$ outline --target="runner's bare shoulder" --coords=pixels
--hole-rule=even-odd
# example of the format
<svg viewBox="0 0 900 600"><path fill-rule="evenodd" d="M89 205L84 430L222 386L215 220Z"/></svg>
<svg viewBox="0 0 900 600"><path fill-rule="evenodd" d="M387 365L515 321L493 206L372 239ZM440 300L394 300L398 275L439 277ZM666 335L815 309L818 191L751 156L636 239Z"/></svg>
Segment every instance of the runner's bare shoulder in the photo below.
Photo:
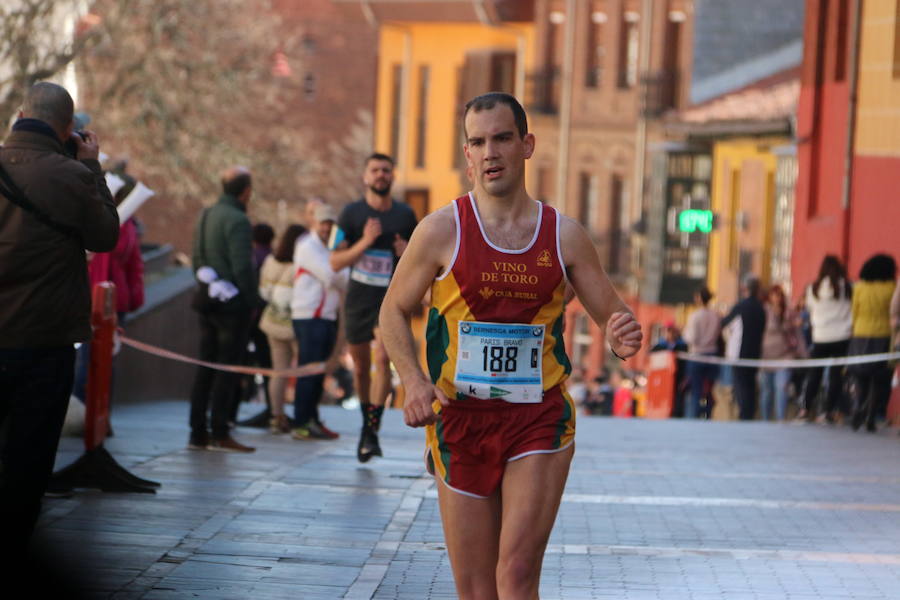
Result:
<svg viewBox="0 0 900 600"><path fill-rule="evenodd" d="M559 232L560 242L560 246L566 267L571 266L576 259L586 253L596 254L596 250L593 245L584 227L577 221L559 212L560 225Z"/></svg>
<svg viewBox="0 0 900 600"><path fill-rule="evenodd" d="M443 266L449 263L452 257L456 243L457 229L455 213L451 203L426 216L415 229L411 242L417 260L424 260L432 262L436 265Z"/></svg>

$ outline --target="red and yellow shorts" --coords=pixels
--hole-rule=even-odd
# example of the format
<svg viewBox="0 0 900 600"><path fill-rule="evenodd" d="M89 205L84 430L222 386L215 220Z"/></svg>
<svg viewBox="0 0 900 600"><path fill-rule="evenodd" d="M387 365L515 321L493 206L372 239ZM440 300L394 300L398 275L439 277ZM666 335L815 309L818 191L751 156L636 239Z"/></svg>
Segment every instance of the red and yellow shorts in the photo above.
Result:
<svg viewBox="0 0 900 600"><path fill-rule="evenodd" d="M445 408L436 401L434 408L439 417L436 423L426 427L426 460L429 472L438 475L450 489L473 497L488 497L499 488L507 463L532 454L559 452L569 447L574 441L576 412L573 401L561 385L546 391L542 402L530 404L515 404L497 400L452 400Z"/></svg>

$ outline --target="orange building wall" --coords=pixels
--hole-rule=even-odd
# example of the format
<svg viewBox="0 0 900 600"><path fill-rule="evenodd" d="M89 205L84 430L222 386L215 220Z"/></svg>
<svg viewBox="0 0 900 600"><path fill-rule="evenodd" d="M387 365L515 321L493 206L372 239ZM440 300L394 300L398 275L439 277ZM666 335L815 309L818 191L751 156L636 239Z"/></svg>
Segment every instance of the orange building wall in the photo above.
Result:
<svg viewBox="0 0 900 600"><path fill-rule="evenodd" d="M900 57L895 56L895 39L898 17L896 0L867 0L863 4L862 24L859 61L858 104L855 143L856 154L867 156L889 156L900 157L900 78L894 76L894 64Z"/></svg>

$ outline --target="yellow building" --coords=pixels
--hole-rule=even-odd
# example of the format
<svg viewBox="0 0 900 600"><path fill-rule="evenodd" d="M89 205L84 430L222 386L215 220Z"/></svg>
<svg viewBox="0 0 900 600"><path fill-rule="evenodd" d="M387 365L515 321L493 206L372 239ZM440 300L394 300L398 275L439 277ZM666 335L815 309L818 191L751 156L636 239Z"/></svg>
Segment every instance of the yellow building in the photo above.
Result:
<svg viewBox="0 0 900 600"><path fill-rule="evenodd" d="M715 224L706 241L707 258L706 281L715 298L714 302L721 309L731 306L740 298L740 282L746 274L757 275L764 286L777 283L790 288L790 264L793 210L793 193L796 171L791 134L791 119L796 110L799 87L795 72L791 70L777 75L763 82L723 96L683 112L678 126L689 135L689 146L696 165L698 157L708 156L710 179L708 205L715 217Z"/></svg>
<svg viewBox="0 0 900 600"><path fill-rule="evenodd" d="M717 301L730 304L737 300L741 275L750 272L760 277L764 284L770 283L775 201L775 176L777 165L777 157L773 149L790 143L787 137L766 137L762 138L738 138L716 141L713 145L712 211L717 215L719 225L710 235L708 282L710 288L717 291Z"/></svg>
<svg viewBox="0 0 900 600"><path fill-rule="evenodd" d="M533 2L516 2L512 8L500 2L414 2L396 3L375 1L367 3L379 28L378 67L375 120L375 148L396 158L396 194L411 205L420 217L446 204L469 189L462 149L463 140L461 112L466 101L478 94L496 90L510 92L521 98L533 60Z"/></svg>
<svg viewBox="0 0 900 600"><path fill-rule="evenodd" d="M470 189L462 147L464 139L461 116L465 103L474 96L490 91L506 91L522 99L525 92L526 74L532 71L534 47L533 1L467 0L416 1L374 0L332 0L348 9L359 9L379 31L374 150L391 155L396 160L394 196L408 203L420 218L450 202ZM422 360L424 356L424 320L420 317L412 323Z"/></svg>

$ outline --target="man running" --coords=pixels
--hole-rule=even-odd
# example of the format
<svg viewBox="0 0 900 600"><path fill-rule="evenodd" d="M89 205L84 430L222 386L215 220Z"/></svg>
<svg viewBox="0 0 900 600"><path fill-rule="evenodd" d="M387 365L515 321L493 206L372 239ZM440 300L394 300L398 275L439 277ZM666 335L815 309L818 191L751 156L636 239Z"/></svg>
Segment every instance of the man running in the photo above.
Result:
<svg viewBox="0 0 900 600"><path fill-rule="evenodd" d="M387 155L375 153L366 158L363 179L366 188L364 198L350 204L344 208L338 219L339 235L344 236L330 257L332 269L337 272L346 267L351 266L350 280L345 301L345 328L349 351L354 363L354 382L360 401L363 418L363 424L357 454L359 462L366 462L373 456L382 456L377 434L386 399L392 388L390 363L381 341L377 321L379 310L398 260L403 253L417 223L416 216L409 206L391 198L390 192L393 181L393 159ZM370 375L373 350L375 366L374 376Z"/></svg>
<svg viewBox="0 0 900 600"><path fill-rule="evenodd" d="M474 184L473 191L425 218L411 239L384 301L380 316L384 342L406 389L405 422L414 427L426 425L426 463L436 478L445 537L459 598L537 598L543 554L561 499L573 451L575 407L563 384L571 369L562 340L565 288L569 282L596 324L606 324L606 339L617 356L625 359L640 350L642 335L639 324L610 284L588 235L579 224L529 197L524 186L524 161L532 156L535 143L521 105L510 95L492 92L469 101L464 114L466 137L465 152ZM429 378L419 366L408 320L430 288L431 304L426 332Z"/></svg>

